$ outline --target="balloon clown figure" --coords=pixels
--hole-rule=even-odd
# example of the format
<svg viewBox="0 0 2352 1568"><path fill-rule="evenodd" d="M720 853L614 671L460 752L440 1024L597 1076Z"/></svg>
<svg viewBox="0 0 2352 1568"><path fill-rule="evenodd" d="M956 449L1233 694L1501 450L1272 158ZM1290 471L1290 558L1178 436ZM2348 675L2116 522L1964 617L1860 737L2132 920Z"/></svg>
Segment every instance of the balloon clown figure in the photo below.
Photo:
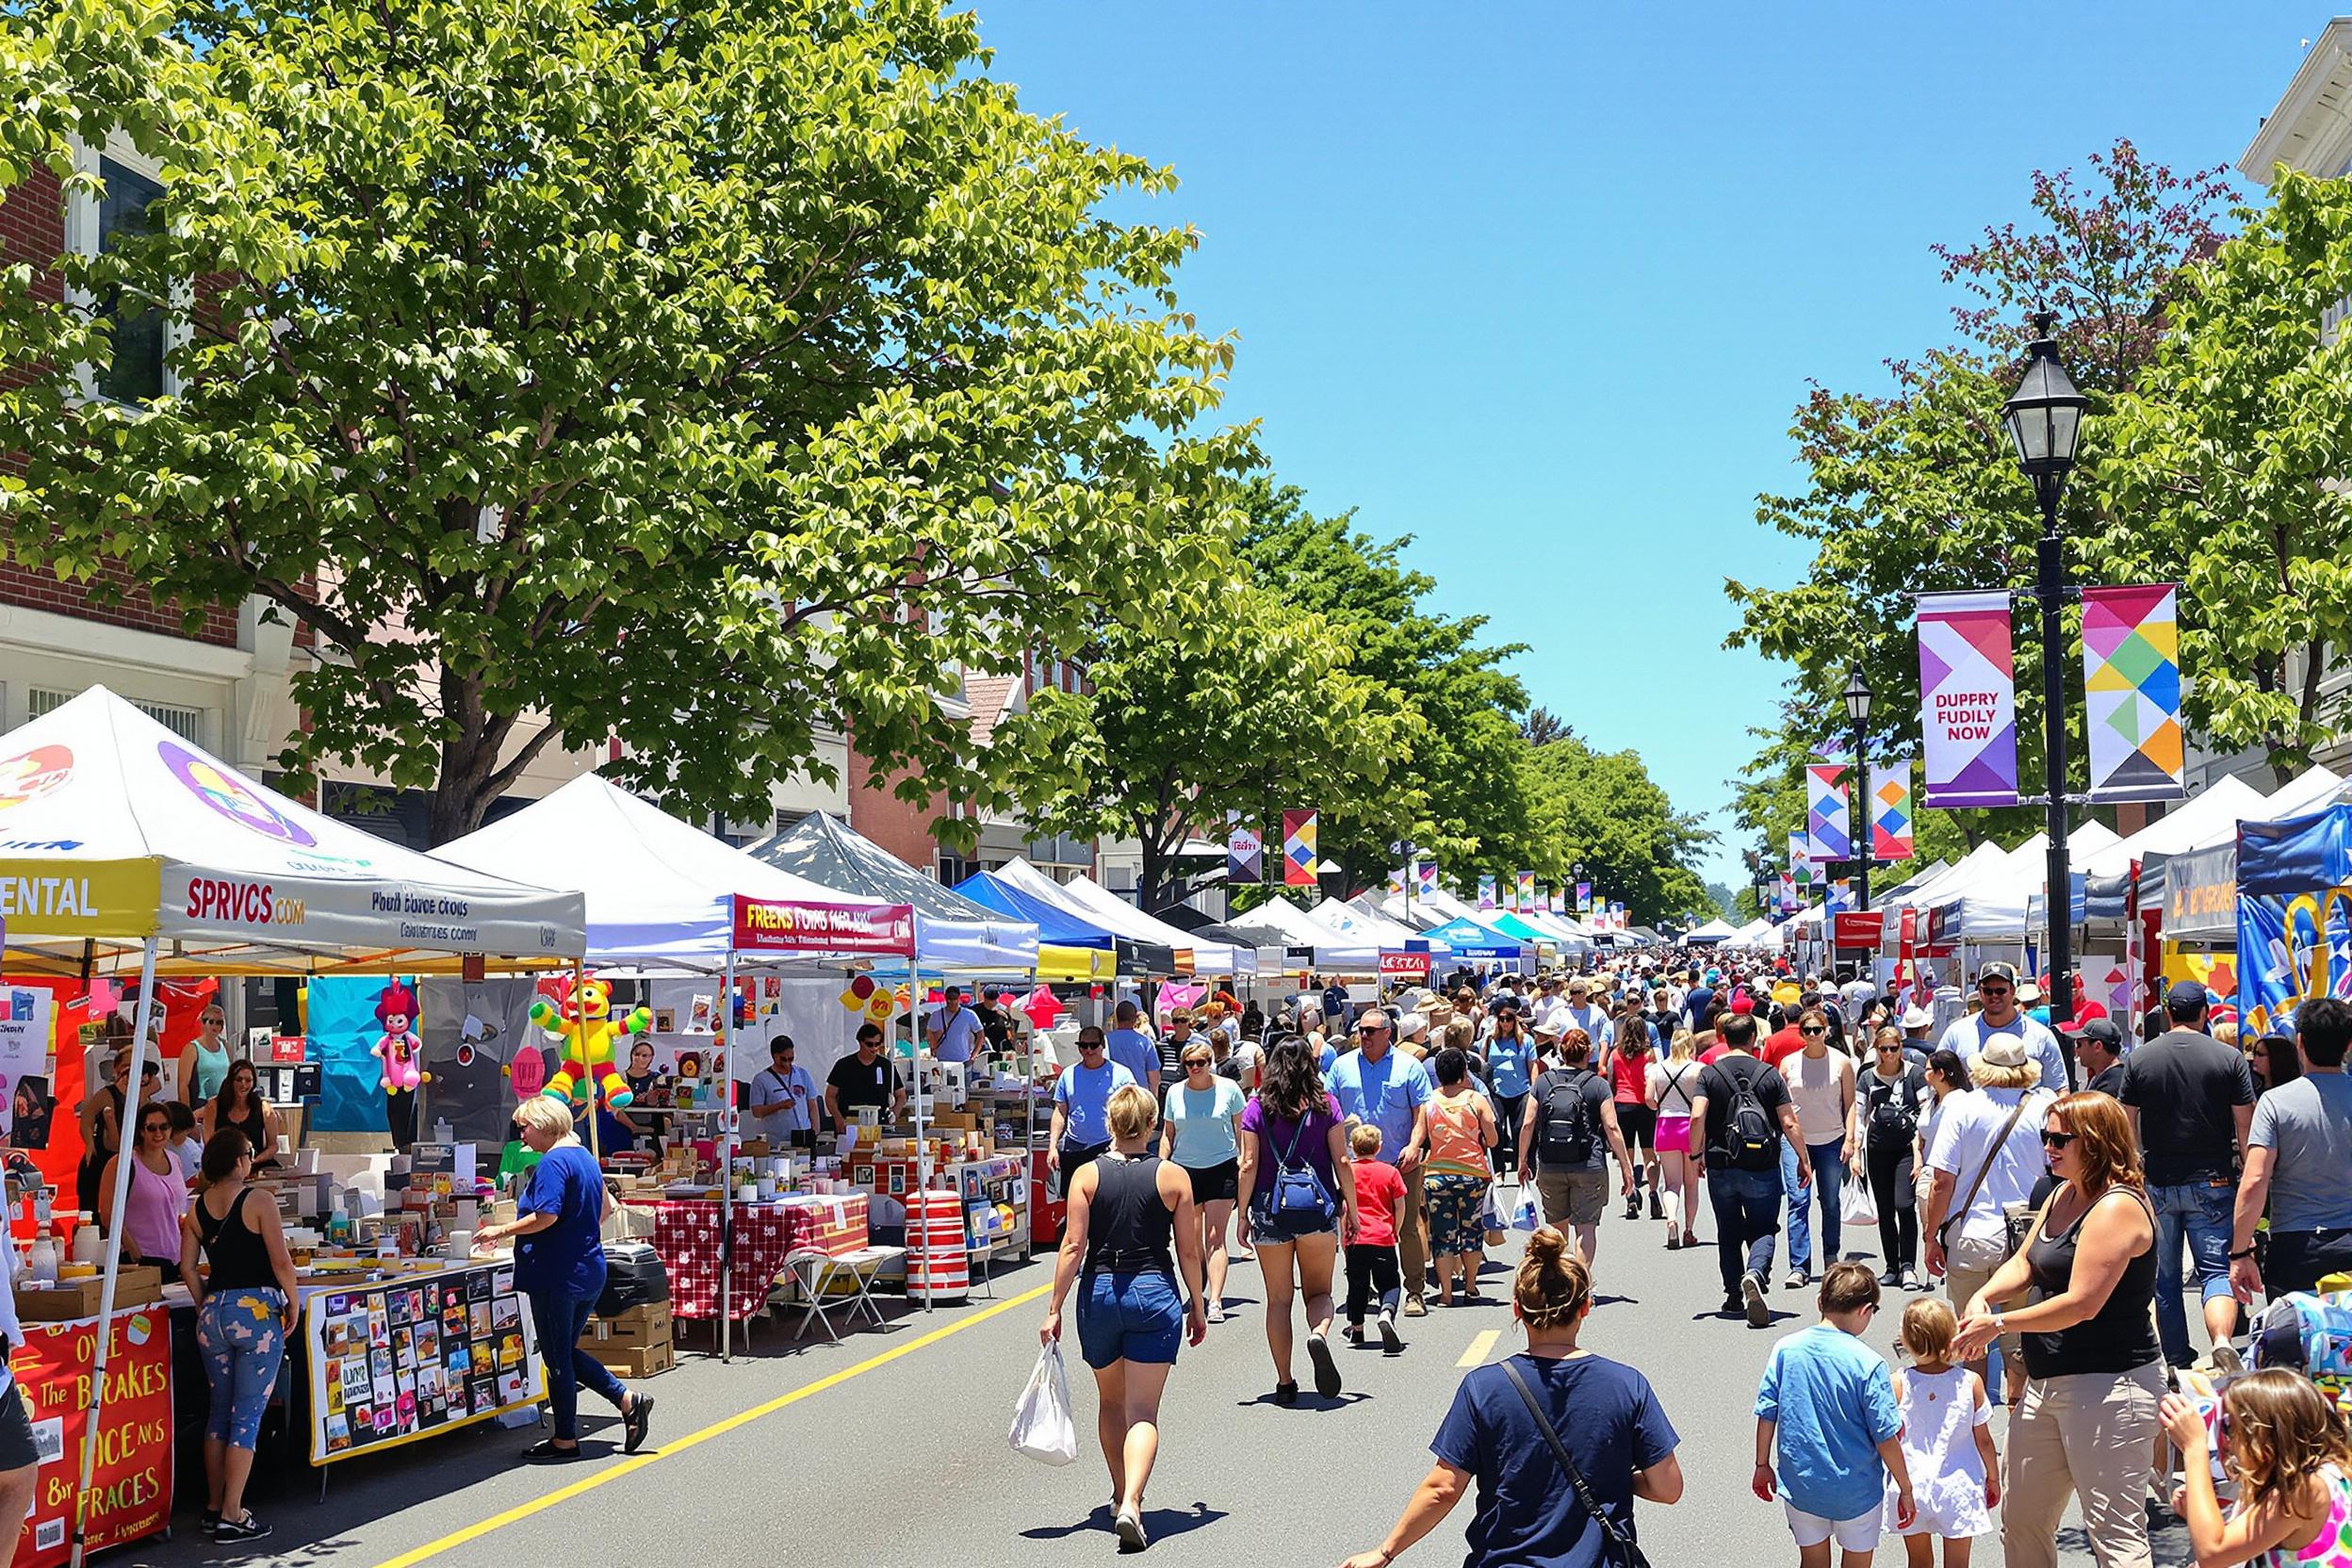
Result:
<svg viewBox="0 0 2352 1568"><path fill-rule="evenodd" d="M650 1008L641 1005L615 1021L610 1015L611 990L609 983L589 975L576 982L567 976L555 983L553 1002L545 995L533 1001L530 1019L559 1044L562 1058L559 1070L540 1092L574 1106L588 1100L587 1085L592 1081L601 1089L605 1104L615 1109L628 1105L634 1097L615 1066L615 1039L646 1032L653 1021Z"/></svg>
<svg viewBox="0 0 2352 1568"><path fill-rule="evenodd" d="M421 1040L412 1028L418 1010L414 993L403 984L395 980L380 993L374 1012L384 1031L370 1052L382 1064L381 1088L389 1093L413 1092L432 1077L420 1070Z"/></svg>

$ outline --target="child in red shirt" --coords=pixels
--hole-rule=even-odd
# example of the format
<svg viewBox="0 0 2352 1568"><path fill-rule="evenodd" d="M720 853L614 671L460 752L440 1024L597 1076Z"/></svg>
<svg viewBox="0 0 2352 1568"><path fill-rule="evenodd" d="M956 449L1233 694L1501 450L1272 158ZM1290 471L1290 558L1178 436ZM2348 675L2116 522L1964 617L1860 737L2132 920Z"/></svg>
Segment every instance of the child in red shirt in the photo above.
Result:
<svg viewBox="0 0 2352 1568"><path fill-rule="evenodd" d="M1398 1354L1404 1347L1396 1323L1402 1279L1396 1252L1396 1225L1407 1190L1396 1167L1378 1158L1382 1141L1379 1126L1360 1123L1349 1136L1359 1223L1356 1238L1346 1247L1348 1339L1361 1344L1368 1300L1376 1291L1380 1298L1376 1324L1386 1354Z"/></svg>

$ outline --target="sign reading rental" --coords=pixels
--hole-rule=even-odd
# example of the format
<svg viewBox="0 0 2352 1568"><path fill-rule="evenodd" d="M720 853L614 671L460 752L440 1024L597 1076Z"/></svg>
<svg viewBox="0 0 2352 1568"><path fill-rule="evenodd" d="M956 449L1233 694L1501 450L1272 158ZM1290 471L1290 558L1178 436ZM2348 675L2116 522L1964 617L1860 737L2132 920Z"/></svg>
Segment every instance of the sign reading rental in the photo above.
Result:
<svg viewBox="0 0 2352 1568"><path fill-rule="evenodd" d="M913 906L909 905L857 905L758 899L738 895L734 897L733 944L739 951L914 956Z"/></svg>

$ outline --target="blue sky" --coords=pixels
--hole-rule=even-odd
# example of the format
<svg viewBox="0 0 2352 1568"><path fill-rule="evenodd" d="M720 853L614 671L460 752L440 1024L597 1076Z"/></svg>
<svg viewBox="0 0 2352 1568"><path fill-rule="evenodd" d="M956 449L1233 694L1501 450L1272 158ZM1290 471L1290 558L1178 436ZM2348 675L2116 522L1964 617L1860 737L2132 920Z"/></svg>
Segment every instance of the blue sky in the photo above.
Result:
<svg viewBox="0 0 2352 1568"><path fill-rule="evenodd" d="M1517 665L1532 694L1601 747L1638 749L1682 809L1716 811L1779 687L1766 662L1719 647L1731 621L1722 580L1789 581L1803 554L1754 522L1754 496L1791 482L1788 416L1810 376L1838 387L1876 387L1882 360L1947 339L1951 299L1927 248L2023 215L2031 172L2080 163L2121 135L2179 170L2234 163L2330 13L2324 6L2261 3L1732 5L1308 4L1294 0L977 0L995 75L1087 137L1174 167L1183 186L1145 210L1203 233L1180 291L1205 326L1240 337L1226 416L1259 419L1274 472L1380 538L1407 533L1445 611L1490 615L1494 639L1531 645ZM1729 881L1742 846L1725 839L1708 867Z"/></svg>

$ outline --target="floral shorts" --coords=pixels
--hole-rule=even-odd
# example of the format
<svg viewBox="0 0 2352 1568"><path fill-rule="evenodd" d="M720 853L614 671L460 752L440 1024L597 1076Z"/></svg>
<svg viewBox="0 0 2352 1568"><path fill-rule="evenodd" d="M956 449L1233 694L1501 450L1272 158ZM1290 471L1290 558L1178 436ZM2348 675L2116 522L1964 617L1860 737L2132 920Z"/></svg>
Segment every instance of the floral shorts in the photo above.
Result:
<svg viewBox="0 0 2352 1568"><path fill-rule="evenodd" d="M234 1288L206 1296L198 1312L197 1337L211 1394L205 1437L248 1450L256 1446L262 1417L270 1402L284 1358L283 1314L286 1298L276 1288Z"/></svg>
<svg viewBox="0 0 2352 1568"><path fill-rule="evenodd" d="M1429 1221L1429 1250L1432 1255L1445 1256L1479 1252L1484 1247L1485 1224L1482 1212L1489 1183L1478 1177L1457 1174L1430 1174L1425 1184Z"/></svg>

